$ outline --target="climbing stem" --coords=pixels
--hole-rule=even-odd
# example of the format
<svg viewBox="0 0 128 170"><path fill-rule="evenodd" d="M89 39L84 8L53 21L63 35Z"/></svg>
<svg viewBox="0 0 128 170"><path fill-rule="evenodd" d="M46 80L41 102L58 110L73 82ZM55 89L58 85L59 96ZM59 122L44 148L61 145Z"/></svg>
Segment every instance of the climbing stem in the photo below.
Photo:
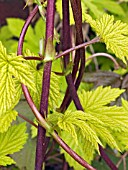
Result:
<svg viewBox="0 0 128 170"><path fill-rule="evenodd" d="M62 0L63 17L63 34L62 41L63 39L62 44L62 49L63 51L71 47L71 43L70 30L69 12L69 0ZM77 109L80 110L82 109L82 107L77 94L74 84L73 80L72 75L70 72L67 76L66 74L66 80L68 85L69 93L70 96L73 100ZM69 64L70 58L70 54L68 54L64 57L63 62L64 60L64 67L66 70L67 65ZM66 35L69 33L69 36Z"/></svg>
<svg viewBox="0 0 128 170"><path fill-rule="evenodd" d="M51 70L52 62L50 61L44 64L42 84L42 89L40 105L40 113L44 118L48 113L48 101L50 85L50 80ZM39 123L38 128L37 142L36 149L36 159L35 170L42 170L42 166L45 158L45 156L49 141L50 138L46 137L46 131ZM46 48L50 40L51 45L53 41L54 31L54 24L55 6L55 0L48 0L47 3L46 23L46 29L45 44L44 55L47 53ZM50 55L52 55L51 53ZM52 46L51 47L52 49Z"/></svg>

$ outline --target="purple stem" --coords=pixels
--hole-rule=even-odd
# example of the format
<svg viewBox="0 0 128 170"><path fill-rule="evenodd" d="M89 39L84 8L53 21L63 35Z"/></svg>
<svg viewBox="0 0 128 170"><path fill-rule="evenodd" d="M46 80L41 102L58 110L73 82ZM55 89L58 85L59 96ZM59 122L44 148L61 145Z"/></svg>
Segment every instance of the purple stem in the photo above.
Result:
<svg viewBox="0 0 128 170"><path fill-rule="evenodd" d="M97 170L94 168L85 161L69 147L54 131L52 135L53 137L57 142L69 155L83 166L89 170ZM33 101L27 88L23 83L22 85L22 89L25 97L29 105L35 116L39 122L41 122L43 128L44 126L44 129L46 129L50 126L48 125L47 124L45 120L41 115L35 105ZM24 39L27 29L30 24L31 21L38 10L38 9L37 5L33 10L28 18L25 23L22 29L21 34L19 38L18 50L17 53L18 55L22 55L23 45Z"/></svg>
<svg viewBox="0 0 128 170"><path fill-rule="evenodd" d="M65 159L64 157L63 162L63 169L61 170L68 170L68 164Z"/></svg>
<svg viewBox="0 0 128 170"><path fill-rule="evenodd" d="M37 60L39 61L44 60L40 57L32 56L24 56L23 58L26 60Z"/></svg>
<svg viewBox="0 0 128 170"><path fill-rule="evenodd" d="M38 127L34 122L30 120L26 117L23 115L19 113L18 112L18 116L30 124L36 128L38 128Z"/></svg>
<svg viewBox="0 0 128 170"><path fill-rule="evenodd" d="M32 12L31 12L24 25L22 29L22 32L21 32L18 44L18 50L17 54L20 55L22 55L23 46L24 38L26 34L28 28L32 20L38 11L38 6L36 5Z"/></svg>
<svg viewBox="0 0 128 170"><path fill-rule="evenodd" d="M83 42L82 24L82 15L81 2L79 0L75 1L76 0L71 0L71 4L73 11L74 18L75 22L76 30L76 45L82 44ZM75 81L77 70L78 72L79 61L81 64L80 63L80 68L77 80L76 79L75 88L74 86L75 91L77 90L79 86L82 79L83 73L84 73L85 63L85 51L84 47L82 48L77 50L76 53L74 61L74 65L72 75L73 81ZM60 107L60 110L63 112L69 105L72 99L71 98L69 94L70 90L69 91L69 86L66 92L66 94L62 103ZM81 104L76 108L80 108L80 110L83 110ZM81 58L81 62L80 61Z"/></svg>
<svg viewBox="0 0 128 170"><path fill-rule="evenodd" d="M56 141L70 156L84 167L88 169L89 170L97 170L94 168L90 165L82 158L69 147L58 135L57 133L53 132L52 135L53 137ZM26 99L30 107L37 119L42 124L42 128L43 126L46 130L48 127L46 126L50 126L45 122L45 120L41 115L34 104L28 90L26 86L22 84L23 91Z"/></svg>
<svg viewBox="0 0 128 170"><path fill-rule="evenodd" d="M41 97L40 108L40 112L43 117L48 114L48 99L49 95L50 83L51 69L52 63L51 61L44 64L44 69L42 83L42 90ZM46 131L42 126L38 125L38 134L37 138L36 153L36 161L35 170L42 170L42 165L45 159L45 156L47 148L50 138L46 137ZM48 0L47 2L47 6L46 23L46 36L45 41L46 39L45 45L45 49L46 47L47 42L48 44L48 40L49 38L52 42L53 41L54 31L54 23L55 5L55 0Z"/></svg>
<svg viewBox="0 0 128 170"><path fill-rule="evenodd" d="M82 13L81 4L80 0L70 0L73 12L75 22L76 30L76 45L83 43L82 25ZM83 73L84 73L85 63L85 52L84 48L82 48L76 51L75 62L74 64L76 63L78 64L74 65L74 66L72 74L73 76L73 80L75 80L76 75L78 68L79 58L81 58L81 63L78 77L75 83L75 90L77 90L79 86L82 79ZM112 168L112 170L117 170L116 166L113 163L110 159L105 153L102 147L99 144L99 148L101 155L110 168ZM71 90L67 89L65 97L61 105L60 110L63 112L69 105L72 99L71 98L68 92ZM77 108L82 108L79 110L83 110L82 106L78 104ZM68 87L69 89L69 86Z"/></svg>
<svg viewBox="0 0 128 170"><path fill-rule="evenodd" d="M101 156L107 164L112 170L118 170L118 168L117 168L115 164L114 166L114 164L107 155L101 146L99 144L99 148Z"/></svg>
<svg viewBox="0 0 128 170"><path fill-rule="evenodd" d="M64 51L70 48L71 46L71 40L70 36L66 36L70 33L69 12L69 0L62 0L63 16L63 35L62 50ZM73 82L72 75L70 72L66 77L67 84L68 84L69 94L73 100L77 109L80 110L82 109L82 107L77 94L75 87ZM66 68L69 63L70 58L70 54L68 54L64 57L63 61L64 59L64 64L65 70Z"/></svg>
<svg viewBox="0 0 128 170"><path fill-rule="evenodd" d="M72 52L73 51L77 50L81 48L86 47L97 42L100 42L100 38L99 37L95 37L95 38L91 40L88 42L83 43L69 49L68 49L61 53L57 55L56 55L55 59L57 59L61 57L66 55L67 54Z"/></svg>
<svg viewBox="0 0 128 170"><path fill-rule="evenodd" d="M82 13L81 2L80 0L76 0L76 3L75 0L70 0L71 2L71 4L73 12L75 22L76 32L76 45L82 44L83 42L82 24ZM79 77L83 76L85 65L85 49L84 47L76 51L76 54L74 64L76 64L76 66L74 65L73 71L72 75L73 73L73 80L75 80L77 71L78 71L78 67L79 63L78 65L79 61L78 63L77 60L80 61L76 58L81 58L81 71L78 73L82 76Z"/></svg>

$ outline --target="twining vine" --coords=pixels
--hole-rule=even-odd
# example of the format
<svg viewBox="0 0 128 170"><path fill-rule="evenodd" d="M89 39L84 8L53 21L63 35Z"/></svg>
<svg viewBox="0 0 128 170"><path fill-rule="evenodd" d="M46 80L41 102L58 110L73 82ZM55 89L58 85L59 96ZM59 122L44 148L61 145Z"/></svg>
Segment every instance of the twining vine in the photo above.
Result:
<svg viewBox="0 0 128 170"><path fill-rule="evenodd" d="M44 152L41 152L45 150L46 153L46 144L42 145L43 142L47 142L45 140L45 129L47 129L47 126L45 121L36 108L36 107L33 102L26 86L24 85L22 85L22 88L25 96L30 107L39 121L41 121L40 122L42 126L38 128L43 129L43 130L40 131L44 133L41 134L42 138L39 138L39 145L37 144L37 151L36 162L35 169L38 170L42 169L43 160L45 156ZM57 134L53 132L52 136L54 137L54 138L59 144L62 147L77 161L83 166L91 170L96 170L86 162L72 150L70 149L68 145L67 145L61 140ZM28 18L22 30L20 37L18 46L18 50L17 54L20 55L22 55L22 50L24 38L28 27L29 26L31 21L37 12L38 10L38 6L36 6L31 13L31 14ZM51 30L47 32L47 39L53 37L53 25ZM54 2L53 4L51 0L48 4L53 10L54 12ZM46 67L46 72L48 66L50 70L51 65L51 60ZM43 110L43 114L47 109L48 105L47 103L46 109ZM47 93L46 99L46 104L47 102L48 94ZM49 15L50 15L51 11L49 11ZM48 76L48 82L50 83ZM43 84L44 82L46 80L43 80ZM49 16L49 19L50 19L51 16ZM50 71L49 72L49 77L50 75ZM43 146L42 150L41 147L41 146ZM41 127L43 126L44 128L44 129ZM48 91L46 92L49 93ZM48 85L47 83L46 85ZM38 155L39 153L39 157ZM37 163L38 161L38 165ZM48 14L47 15L48 17ZM46 74L47 76L47 73ZM49 127L48 128L49 130ZM39 147L39 150L38 148Z"/></svg>
<svg viewBox="0 0 128 170"><path fill-rule="evenodd" d="M123 98L121 101L123 106L108 106L111 102L116 100L125 90L121 90L117 88L105 87L101 86L92 91L78 91L85 69L85 62L95 57L102 55L111 59L118 68L119 66L115 59L112 56L105 53L101 53L93 54L90 58L86 59L85 50L89 45L99 42L102 42L106 44L106 48L111 50L114 54L126 64L127 64L128 51L127 52L128 40L128 25L119 21L114 21L114 17L104 13L100 19L94 19L88 14L84 13L84 18L96 32L97 36L88 42L83 42L82 23L83 19L82 18L83 10L82 12L83 1L75 0L56 0L47 0L46 15L46 30L44 42L44 52L37 57L29 51L30 56L23 52L23 47L25 40L25 36L33 18L39 10L41 18L45 20L41 10L45 1L41 2L36 0L37 5L35 7L31 12L23 27L19 38L17 54L7 54L6 49L0 41L0 68L1 72L0 76L1 80L0 102L1 100L0 116L1 120L0 131L0 164L5 165L9 165L15 163L8 155L18 151L22 148L27 139L26 128L25 124L11 126L11 122L16 119L17 115L38 129L37 136L36 154L35 163L35 170L41 170L47 157L54 148L55 141L59 144L61 153L64 153L65 161L75 168L79 169L83 169L83 167L90 170L96 170L90 164L93 159L95 151L99 152L101 156L112 170L117 170L117 167L106 154L104 149L107 144L113 149L119 151L125 151L128 147L126 143L128 136L128 113L128 103ZM55 53L54 40L54 33L55 3L61 3L62 7L62 40L60 43L61 47L58 54ZM52 93L58 93L57 86L51 88L51 84L57 84L58 78L55 78L57 74L65 77L67 84L67 88L63 100L59 103L60 107L54 106L50 109L50 94L53 100L59 96ZM37 120L38 125L34 123L13 109L20 100L21 92L21 86L25 97ZM72 47L70 31L70 14L72 8L76 33L76 38L75 47ZM59 58L62 59L63 70L68 72L64 73L52 72L52 63ZM40 103L36 103L33 95L37 89L35 85L40 84L40 78L41 80L41 88L38 92L40 93ZM33 77L34 74L30 68L32 63L38 73L39 79L35 84ZM53 144L48 151L51 136L53 139ZM71 52L75 50L75 55L72 59ZM8 143L12 142L10 151L8 144ZM67 69L72 61L72 68ZM10 138L13 133L16 139ZM21 142L19 142L19 134L21 137ZM72 109L72 100L74 104ZM17 144L17 148L13 147ZM7 150L3 147L6 146ZM54 89L54 92L50 92Z"/></svg>

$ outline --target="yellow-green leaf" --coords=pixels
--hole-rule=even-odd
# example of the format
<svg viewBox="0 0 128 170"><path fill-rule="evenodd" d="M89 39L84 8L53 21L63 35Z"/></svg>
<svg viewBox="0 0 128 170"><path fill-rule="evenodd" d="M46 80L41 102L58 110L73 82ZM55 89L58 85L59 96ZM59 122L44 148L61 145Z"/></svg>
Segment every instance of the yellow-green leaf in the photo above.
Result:
<svg viewBox="0 0 128 170"><path fill-rule="evenodd" d="M12 110L7 112L6 112L0 116L0 133L6 132L10 126L13 120L17 120L16 119L18 113L14 110Z"/></svg>
<svg viewBox="0 0 128 170"><path fill-rule="evenodd" d="M109 14L105 14L99 19L93 20L91 16L87 14L86 15L86 22L90 23L91 27L95 30L98 36L100 37L101 41L105 43L107 48L107 49L111 49L114 54L115 52L115 55L126 63L125 57L128 58L128 26L127 24L120 21L121 20L115 21L114 20L114 16L108 15Z"/></svg>
<svg viewBox="0 0 128 170"><path fill-rule="evenodd" d="M113 101L115 101L115 99L121 95L124 91L125 90L121 90L118 88L111 88L110 86L103 88L103 86L99 86L96 90L92 91L84 91L84 90L80 93L79 97L80 95L80 99L82 106L83 106L85 111L92 110L94 110L96 108L100 108L100 107L108 104Z"/></svg>
<svg viewBox="0 0 128 170"><path fill-rule="evenodd" d="M63 131L61 135L61 137L66 143L67 144L78 154L85 160L89 163L91 163L91 162L93 159L95 151L95 149L91 142L90 142L84 138L83 137L79 132L78 137L78 144L77 146L75 141L70 134L69 134L65 131ZM76 170L84 170L84 167L83 167L72 158L66 151L61 148L59 149L61 149L61 153L64 153L65 158L67 162L68 162L70 166L74 168Z"/></svg>
<svg viewBox="0 0 128 170"><path fill-rule="evenodd" d="M14 161L14 160L7 156L0 156L0 164L1 166L5 166L17 163Z"/></svg>
<svg viewBox="0 0 128 170"><path fill-rule="evenodd" d="M12 54L8 55L6 52L6 50L0 41L0 82L1 80L0 87L0 101L1 105L0 110L0 115L9 110L12 110L13 108L18 102L20 98L21 92L21 86L18 84L22 83L26 85L33 90L35 90L35 87L33 81L33 77L29 67L26 63L26 61L21 57L23 56L16 56L16 54Z"/></svg>
<svg viewBox="0 0 128 170"><path fill-rule="evenodd" d="M27 138L28 135L24 132L26 132L26 125L25 123L21 123L23 124L15 125L12 126L8 129L9 130L3 133L0 133L0 156L7 156L5 155L14 154L12 153L16 152L20 151L23 147L23 146L26 142Z"/></svg>
<svg viewBox="0 0 128 170"><path fill-rule="evenodd" d="M36 89L36 91L34 91L30 89L30 93L32 97L34 102L39 109L40 103L42 88L43 71L43 70L42 66L41 68L37 70L37 66L39 63L39 61L27 61L28 66L29 64L30 69L33 74L34 82ZM53 110L54 109L57 107L58 107L59 97L60 99L60 94L59 79L57 75L54 75L56 74L52 72L51 75L50 86L49 103L49 108ZM28 49L26 52L26 55L31 56L33 55Z"/></svg>

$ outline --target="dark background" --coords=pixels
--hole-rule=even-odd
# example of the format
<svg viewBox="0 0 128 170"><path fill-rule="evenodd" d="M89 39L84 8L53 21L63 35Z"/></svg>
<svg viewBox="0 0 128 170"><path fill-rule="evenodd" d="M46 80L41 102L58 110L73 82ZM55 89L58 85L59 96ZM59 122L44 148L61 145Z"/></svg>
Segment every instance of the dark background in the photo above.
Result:
<svg viewBox="0 0 128 170"><path fill-rule="evenodd" d="M6 23L6 18L12 17L26 19L28 15L28 10L27 6L25 9L23 9L25 5L25 2L22 0L0 0L0 26L5 25Z"/></svg>

